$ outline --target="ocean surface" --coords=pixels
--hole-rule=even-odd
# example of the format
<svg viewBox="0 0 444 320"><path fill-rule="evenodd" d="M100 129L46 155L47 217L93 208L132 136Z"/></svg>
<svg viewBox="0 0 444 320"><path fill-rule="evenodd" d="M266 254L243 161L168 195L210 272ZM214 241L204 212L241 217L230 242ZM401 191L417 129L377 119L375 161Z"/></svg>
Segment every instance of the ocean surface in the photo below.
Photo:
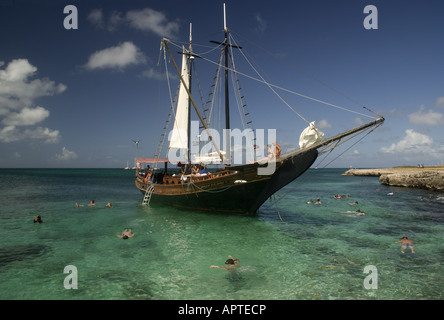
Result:
<svg viewBox="0 0 444 320"><path fill-rule="evenodd" d="M444 299L444 194L421 190L383 186L373 177L341 176L345 169L311 169L264 204L256 216L229 215L183 211L167 207L147 207L142 205L142 194L134 186L134 171L119 169L0 169L0 229L4 239L0 243L0 299L25 300L67 299L82 300L86 299L217 300L257 299L274 300L352 299L369 300L385 299L402 300L418 299L435 300ZM241 261L235 272L209 268L212 264L222 266L230 254ZM405 235L414 241L415 255L408 249L402 255L400 243L394 243ZM135 237L125 240L116 237L126 228L131 228ZM365 211L365 217L343 212L359 210ZM43 223L33 223L35 215L41 215ZM319 198L323 204L307 204ZM95 200L96 207L88 207L90 200ZM332 197L340 193L344 198L337 200ZM357 200L359 205L348 205ZM104 207L110 201L112 208ZM76 203L86 206L76 208Z"/></svg>

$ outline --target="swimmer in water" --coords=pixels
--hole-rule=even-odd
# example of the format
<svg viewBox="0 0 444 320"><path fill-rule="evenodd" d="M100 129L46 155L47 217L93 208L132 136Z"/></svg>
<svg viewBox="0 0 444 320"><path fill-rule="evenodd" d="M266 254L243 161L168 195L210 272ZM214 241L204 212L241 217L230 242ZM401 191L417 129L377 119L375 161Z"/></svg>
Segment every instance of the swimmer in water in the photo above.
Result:
<svg viewBox="0 0 444 320"><path fill-rule="evenodd" d="M43 223L43 222L40 215L36 215L38 216L35 216L34 221L34 223Z"/></svg>
<svg viewBox="0 0 444 320"><path fill-rule="evenodd" d="M348 214L352 213L356 215L357 216L365 216L365 213L358 209L359 210L354 211L350 211L340 212L341 213L350 213Z"/></svg>
<svg viewBox="0 0 444 320"><path fill-rule="evenodd" d="M409 238L405 236L400 240L394 242L396 243L400 243L402 244L401 249L401 251L404 255L406 247L407 248L411 248L410 249L412 253L412 254L416 254L415 253L413 245L413 241L409 239L407 239Z"/></svg>
<svg viewBox="0 0 444 320"><path fill-rule="evenodd" d="M132 233L131 229L126 229L119 235L116 236L119 238L126 239L134 237L134 235L136 234Z"/></svg>
<svg viewBox="0 0 444 320"><path fill-rule="evenodd" d="M222 267L214 265L210 266L210 268L217 268L225 270L229 270L233 269L237 267L239 263L239 259L235 258L231 256L228 256L229 260L228 258L225 263L226 267Z"/></svg>

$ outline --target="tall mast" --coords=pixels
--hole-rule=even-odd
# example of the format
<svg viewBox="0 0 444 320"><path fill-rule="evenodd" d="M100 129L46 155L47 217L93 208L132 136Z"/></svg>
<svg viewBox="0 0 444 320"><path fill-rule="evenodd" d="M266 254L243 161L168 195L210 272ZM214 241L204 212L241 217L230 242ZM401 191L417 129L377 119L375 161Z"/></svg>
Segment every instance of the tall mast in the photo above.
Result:
<svg viewBox="0 0 444 320"><path fill-rule="evenodd" d="M235 48L242 49L242 47L236 46L228 43L228 35L229 31L226 25L226 19L225 2L223 6L224 10L224 31L225 37L224 42L210 41L210 42L218 44L223 46L223 51L225 58L225 64L224 68L225 74L225 120L226 124L225 126L226 132L225 141L226 145L225 146L225 150L226 154L224 164L231 164L231 152L230 141L231 137L230 132L229 99L228 74L229 69L228 66L229 48Z"/></svg>
<svg viewBox="0 0 444 320"><path fill-rule="evenodd" d="M188 140L188 153L187 151L188 159L188 164L191 164L191 101L189 101L188 116L188 128L187 132ZM189 47L189 52L188 56L189 62L189 87L191 93L191 84L192 76L191 78L192 66L193 57L192 54L192 23L190 23Z"/></svg>
<svg viewBox="0 0 444 320"><path fill-rule="evenodd" d="M226 25L226 8L224 2L223 6L224 20L224 31L225 37L224 44L225 66L225 121L225 125L226 133L225 137L226 143L226 163L229 164L231 163L231 145L230 126L229 103L229 99L228 76L228 29Z"/></svg>

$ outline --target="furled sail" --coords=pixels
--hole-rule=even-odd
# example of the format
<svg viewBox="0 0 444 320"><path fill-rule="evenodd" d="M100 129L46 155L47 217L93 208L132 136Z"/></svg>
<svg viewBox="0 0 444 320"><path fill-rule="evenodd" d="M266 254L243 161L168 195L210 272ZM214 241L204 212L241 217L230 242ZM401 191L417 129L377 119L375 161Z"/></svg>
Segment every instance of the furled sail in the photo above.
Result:
<svg viewBox="0 0 444 320"><path fill-rule="evenodd" d="M315 123L314 121L310 123L308 127L304 129L300 136L299 143L300 149L308 148L309 147L321 141L324 135L324 133L320 131L315 128Z"/></svg>
<svg viewBox="0 0 444 320"><path fill-rule="evenodd" d="M172 132L171 132L169 148L180 149L188 149L188 127L189 123L188 119L189 111L189 96L184 86L184 82L188 89L189 87L189 81L190 83L187 61L187 57L185 49L183 48L184 53L182 57L182 69L181 74L184 81L180 81L179 93L174 125Z"/></svg>

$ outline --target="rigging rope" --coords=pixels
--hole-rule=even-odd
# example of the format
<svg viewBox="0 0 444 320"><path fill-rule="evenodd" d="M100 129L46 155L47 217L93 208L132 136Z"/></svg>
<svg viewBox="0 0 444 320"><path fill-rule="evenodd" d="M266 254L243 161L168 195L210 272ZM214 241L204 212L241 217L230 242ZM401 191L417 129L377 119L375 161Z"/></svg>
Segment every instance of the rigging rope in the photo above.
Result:
<svg viewBox="0 0 444 320"><path fill-rule="evenodd" d="M369 109L364 105L355 99L354 99L342 92L312 75L305 71L299 68L295 65L291 63L286 61L270 51L255 43L249 39L244 37L236 32L231 31L230 29L231 33L234 33L239 37L244 39L250 43L263 51L274 58L288 65L297 71L312 79L317 82L333 91L347 99L352 102L366 109L375 114L377 114L376 113Z"/></svg>
<svg viewBox="0 0 444 320"><path fill-rule="evenodd" d="M240 51L241 53L247 62L250 66L256 73L261 79L263 83L265 83L279 99L301 118L303 120L308 124L309 124L309 121L307 120L300 114L289 105L273 88L273 86L266 81L257 70L251 63L247 57L245 55L241 49ZM238 46L234 38L233 38L230 33L229 38L233 40L236 46ZM232 48L231 45L230 48Z"/></svg>
<svg viewBox="0 0 444 320"><path fill-rule="evenodd" d="M318 99L297 92L289 89L284 88L280 86L272 84L268 82L263 79L259 79L233 69L234 68L228 68L230 71L255 81L266 84L269 88L275 88L291 94L297 95L303 98L317 102L326 105L345 111L352 113L357 114L361 116L373 119L378 119L376 118L363 113L356 111L343 107ZM199 57L208 62L221 67L223 66L219 63L215 62L203 56L199 55ZM297 113L297 112L290 107L293 111ZM174 43L171 44L175 45Z"/></svg>

